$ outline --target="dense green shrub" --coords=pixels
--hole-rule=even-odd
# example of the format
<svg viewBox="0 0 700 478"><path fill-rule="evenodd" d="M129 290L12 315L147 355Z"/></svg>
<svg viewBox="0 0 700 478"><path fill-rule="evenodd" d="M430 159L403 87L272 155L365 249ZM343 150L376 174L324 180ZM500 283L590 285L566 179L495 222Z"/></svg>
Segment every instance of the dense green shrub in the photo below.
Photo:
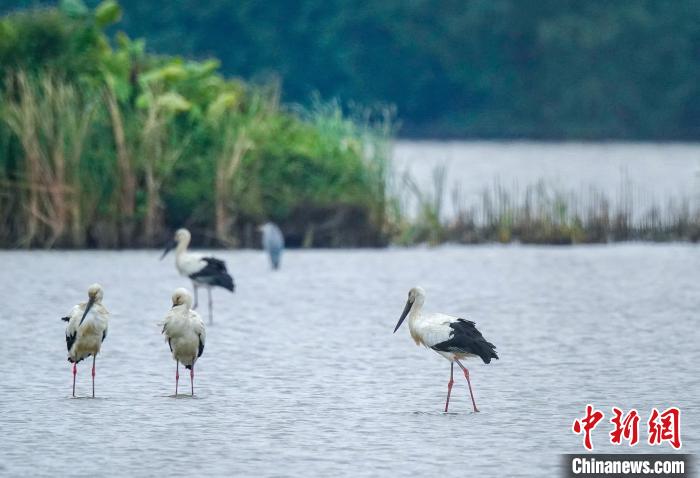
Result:
<svg viewBox="0 0 700 478"><path fill-rule="evenodd" d="M384 208L387 201L384 185L388 151L384 146L390 133L384 117L381 122L347 118L336 104L319 103L306 111L280 105L279 89L275 83L257 84L222 77L216 60L194 61L146 53L144 42L119 33L110 39L103 29L120 18L119 5L109 0L89 11L79 0L65 0L60 7L18 12L0 19L0 208L0 223L6 226L0 238L4 246L89 246L106 247L156 245L174 228L185 224L194 230L197 241L222 245L251 244L255 224L272 218L290 231L290 243L312 245L376 245L386 241Z"/></svg>

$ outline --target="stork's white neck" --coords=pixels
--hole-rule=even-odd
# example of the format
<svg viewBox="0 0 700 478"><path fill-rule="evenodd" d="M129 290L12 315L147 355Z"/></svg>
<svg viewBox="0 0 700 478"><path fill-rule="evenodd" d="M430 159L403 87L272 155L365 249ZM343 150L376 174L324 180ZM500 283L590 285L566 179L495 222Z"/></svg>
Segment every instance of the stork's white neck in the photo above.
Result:
<svg viewBox="0 0 700 478"><path fill-rule="evenodd" d="M409 315L409 328L413 331L418 320L420 318L424 303L424 299L419 297L415 301L411 308Z"/></svg>
<svg viewBox="0 0 700 478"><path fill-rule="evenodd" d="M175 253L177 258L178 258L187 251L190 242L190 238L189 237L185 237L177 243L176 249Z"/></svg>
<svg viewBox="0 0 700 478"><path fill-rule="evenodd" d="M422 313L423 305L424 301L422 297L418 297L415 301L410 311L409 316L409 321L408 325L411 336L417 345L423 344L422 338L418 331L418 323L421 317Z"/></svg>

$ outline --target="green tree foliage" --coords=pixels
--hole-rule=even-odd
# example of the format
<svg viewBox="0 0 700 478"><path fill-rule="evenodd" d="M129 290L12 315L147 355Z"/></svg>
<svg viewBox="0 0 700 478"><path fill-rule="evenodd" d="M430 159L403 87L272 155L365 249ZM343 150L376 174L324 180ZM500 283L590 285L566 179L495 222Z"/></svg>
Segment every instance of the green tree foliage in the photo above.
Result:
<svg viewBox="0 0 700 478"><path fill-rule="evenodd" d="M59 7L16 12L0 19L0 226L0 245L112 247L159 244L172 229L184 225L191 227L200 241L218 244L252 244L255 225L272 218L287 229L291 245L366 245L383 243L385 235L382 211L386 192L376 185L382 180L384 155L373 154L388 138L388 131L375 128L370 121L355 122L345 117L337 105L320 104L297 112L279 103L279 87L273 82L254 84L222 76L217 60L194 61L148 53L144 40L132 40L122 32L110 37L102 30L122 17L121 7L113 0L106 0L91 11L78 0L64 0Z"/></svg>
<svg viewBox="0 0 700 478"><path fill-rule="evenodd" d="M557 138L697 139L700 135L700 58L700 10L696 0L537 0L388 0L371 2L355 0L184 0L180 2L124 0L124 29L132 35L147 38L153 50L194 57L213 55L221 60L225 74L264 78L277 74L284 84L284 98L305 103L315 90L327 99L333 97L369 104L379 101L397 105L406 135ZM27 5L26 1L2 0L0 8Z"/></svg>

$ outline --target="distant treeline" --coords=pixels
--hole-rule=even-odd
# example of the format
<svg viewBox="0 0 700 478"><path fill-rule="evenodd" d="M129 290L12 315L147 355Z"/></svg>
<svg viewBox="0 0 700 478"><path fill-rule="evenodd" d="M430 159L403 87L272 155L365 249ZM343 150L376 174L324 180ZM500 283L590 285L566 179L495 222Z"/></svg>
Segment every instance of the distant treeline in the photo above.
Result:
<svg viewBox="0 0 700 478"><path fill-rule="evenodd" d="M386 244L386 185L390 111L358 111L349 119L336 104L317 102L305 109L287 107L279 102L279 87L274 82L252 83L224 78L215 59L199 62L147 53L144 41L130 39L125 34L107 35L104 30L121 18L121 8L114 0L106 0L91 10L78 0L66 0L59 7L19 11L0 18L0 247L135 247L160 245L176 227L188 226L195 234L196 245L250 246L258 243L255 226L272 219L284 228L289 245L324 246L354 246Z"/></svg>
<svg viewBox="0 0 700 478"><path fill-rule="evenodd" d="M285 99L307 103L311 93L318 90L322 97L371 104L377 101L396 105L403 125L400 134L437 137L623 139L700 139L700 11L697 0L460 0L426 1L388 0L201 0L188 2L124 0L124 22L119 26L132 36L146 38L155 51L201 58L212 55L221 59L223 73L245 77L281 77ZM36 4L35 0L0 0L0 10Z"/></svg>

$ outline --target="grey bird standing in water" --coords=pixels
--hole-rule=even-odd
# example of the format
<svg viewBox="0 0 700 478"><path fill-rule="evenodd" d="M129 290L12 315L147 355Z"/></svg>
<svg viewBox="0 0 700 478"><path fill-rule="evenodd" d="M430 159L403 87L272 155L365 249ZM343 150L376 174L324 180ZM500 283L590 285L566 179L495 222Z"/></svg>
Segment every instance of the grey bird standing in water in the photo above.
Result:
<svg viewBox="0 0 700 478"><path fill-rule="evenodd" d="M281 256L284 249L284 237L279 227L275 224L271 222L267 222L258 228L262 233L262 247L269 255L271 264L274 270L279 269L281 258Z"/></svg>

